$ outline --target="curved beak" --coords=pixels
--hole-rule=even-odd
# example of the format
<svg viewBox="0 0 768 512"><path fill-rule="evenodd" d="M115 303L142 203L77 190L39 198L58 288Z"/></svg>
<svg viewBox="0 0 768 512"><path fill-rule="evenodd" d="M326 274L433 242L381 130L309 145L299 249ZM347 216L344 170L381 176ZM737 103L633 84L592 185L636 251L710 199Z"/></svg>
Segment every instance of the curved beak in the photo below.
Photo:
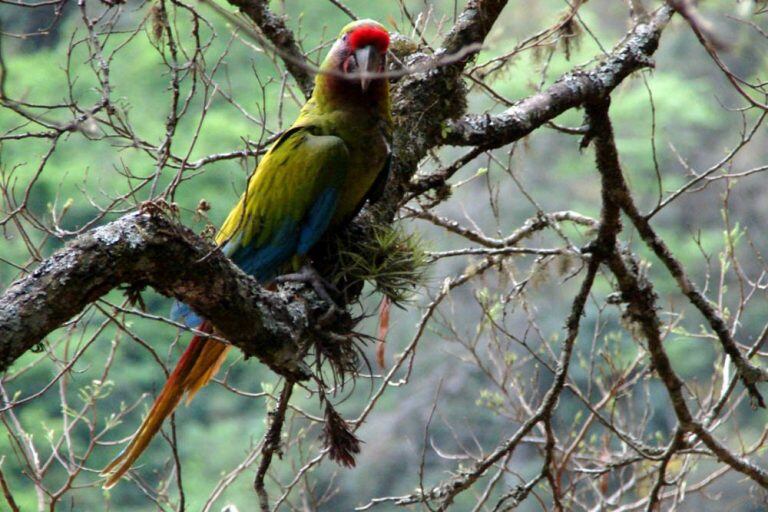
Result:
<svg viewBox="0 0 768 512"><path fill-rule="evenodd" d="M354 54L358 65L358 69L361 73L360 82L361 87L364 93L369 86L373 78L367 74L371 73L375 73L380 70L382 62L382 57L375 47L373 45L369 45L355 51Z"/></svg>

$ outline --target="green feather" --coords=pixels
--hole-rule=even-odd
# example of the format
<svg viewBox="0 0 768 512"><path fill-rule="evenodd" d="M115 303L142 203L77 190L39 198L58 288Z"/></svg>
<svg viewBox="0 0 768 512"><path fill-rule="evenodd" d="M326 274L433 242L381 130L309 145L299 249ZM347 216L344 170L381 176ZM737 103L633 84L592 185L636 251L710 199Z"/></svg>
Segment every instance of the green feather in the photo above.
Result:
<svg viewBox="0 0 768 512"><path fill-rule="evenodd" d="M316 78L312 96L304 106L295 122L273 145L258 165L248 184L247 189L224 223L216 238L217 244L234 243L234 248L248 246L257 248L270 242L287 218L300 222L326 187L337 187L341 193L329 227L338 226L359 209L377 178L385 167L389 155L392 126L387 80L381 80L378 95L365 102L349 102L334 95L338 75L319 73ZM340 37L320 68L326 71L339 67L342 41ZM342 30L342 35L355 27L350 24Z"/></svg>

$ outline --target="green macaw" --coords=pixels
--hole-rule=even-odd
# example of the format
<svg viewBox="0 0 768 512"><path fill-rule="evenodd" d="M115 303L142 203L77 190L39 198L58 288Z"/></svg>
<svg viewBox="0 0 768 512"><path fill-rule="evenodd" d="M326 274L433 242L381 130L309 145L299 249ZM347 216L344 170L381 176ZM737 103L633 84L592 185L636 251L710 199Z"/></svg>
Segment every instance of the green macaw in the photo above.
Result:
<svg viewBox="0 0 768 512"><path fill-rule="evenodd" d="M258 165L243 195L224 223L215 241L238 266L261 282L267 283L298 260L302 260L326 231L339 226L356 214L370 195L382 188L388 173L392 124L387 80L376 74L385 71L389 34L382 25L372 20L360 20L345 26L320 68L311 97L303 107L295 123L277 139ZM194 336L128 447L102 471L105 489L114 486L145 449L167 416L171 414L186 392L188 400L211 379L225 358L230 345L202 336ZM184 304L176 303L171 315L206 333L213 333L213 327Z"/></svg>

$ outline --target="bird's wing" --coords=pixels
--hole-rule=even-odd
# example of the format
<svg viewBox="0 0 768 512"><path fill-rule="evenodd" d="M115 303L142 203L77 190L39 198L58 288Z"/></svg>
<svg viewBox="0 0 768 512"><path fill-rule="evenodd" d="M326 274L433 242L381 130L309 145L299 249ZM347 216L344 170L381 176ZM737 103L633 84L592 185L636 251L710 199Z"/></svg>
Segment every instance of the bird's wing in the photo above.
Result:
<svg viewBox="0 0 768 512"><path fill-rule="evenodd" d="M283 264L296 254L303 255L314 245L326 229L335 211L339 193L347 172L349 155L346 146L340 138L333 136L313 135L311 127L297 127L286 131L266 154L251 177L246 191L225 221L215 239L226 254L244 271L262 281L267 281L279 273ZM187 305L176 301L171 310L171 318L195 328L204 320Z"/></svg>
<svg viewBox="0 0 768 512"><path fill-rule="evenodd" d="M290 130L283 135L263 158L250 180L246 191L221 228L216 240L227 255L246 272L261 280L266 280L274 276L285 262L295 255L304 255L318 240L326 230L335 212L338 199L348 168L349 156L347 147L339 137L327 135L315 135L311 127L299 127Z"/></svg>

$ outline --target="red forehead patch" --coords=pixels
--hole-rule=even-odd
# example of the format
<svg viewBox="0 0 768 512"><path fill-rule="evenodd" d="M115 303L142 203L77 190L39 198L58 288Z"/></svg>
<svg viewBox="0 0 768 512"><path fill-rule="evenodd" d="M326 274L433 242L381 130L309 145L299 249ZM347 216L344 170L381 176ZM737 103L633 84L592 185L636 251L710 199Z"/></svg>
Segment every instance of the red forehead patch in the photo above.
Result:
<svg viewBox="0 0 768 512"><path fill-rule="evenodd" d="M387 31L379 27L373 26L363 26L353 30L349 34L349 45L354 50L370 45L374 45L380 53L385 53L388 47L390 39Z"/></svg>

